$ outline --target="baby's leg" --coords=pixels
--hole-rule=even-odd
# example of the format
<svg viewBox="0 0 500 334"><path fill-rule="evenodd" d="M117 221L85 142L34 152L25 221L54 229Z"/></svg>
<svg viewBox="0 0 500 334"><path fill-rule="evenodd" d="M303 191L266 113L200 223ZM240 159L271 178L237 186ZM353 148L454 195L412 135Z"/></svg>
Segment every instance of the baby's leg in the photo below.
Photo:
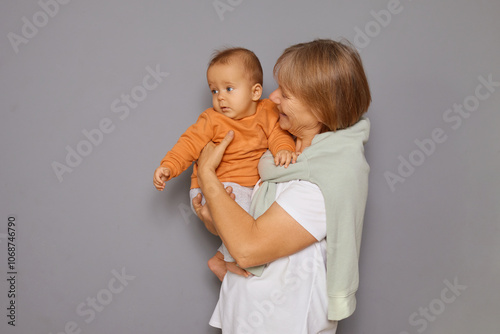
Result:
<svg viewBox="0 0 500 334"><path fill-rule="evenodd" d="M251 203L251 196L253 191L253 187L245 187L233 182L222 182L225 188L231 186L234 192L232 192L235 196L235 201L247 212L249 211ZM189 193L190 197L190 204L192 211L196 214L194 209L192 203L193 198L197 196L197 194L202 194L202 200L201 205L205 205L206 201L200 188L192 188Z"/></svg>
<svg viewBox="0 0 500 334"><path fill-rule="evenodd" d="M251 200L251 196L253 191L253 187L245 187L233 182L222 182L225 187L231 186L233 190L232 192L235 196L235 200L244 210L248 212L250 208ZM229 253L229 252L223 243L218 250L224 255L224 260L227 262L236 262Z"/></svg>
<svg viewBox="0 0 500 334"><path fill-rule="evenodd" d="M251 196L253 191L253 187L245 187L233 182L223 182L224 187L232 186L233 192L235 196L235 200L244 210L248 212L250 207L251 201ZM192 203L192 199L200 193L202 194L202 206L206 203L205 199L200 188L194 188L190 190L190 204L193 211L196 215ZM235 262L229 252L226 248L224 244L219 247L218 251L222 253L226 262Z"/></svg>
<svg viewBox="0 0 500 334"><path fill-rule="evenodd" d="M235 201L247 212L249 211L251 203L251 196L253 191L253 187L245 187L233 182L222 182L225 188L229 186L231 186L233 190L232 192L235 196Z"/></svg>

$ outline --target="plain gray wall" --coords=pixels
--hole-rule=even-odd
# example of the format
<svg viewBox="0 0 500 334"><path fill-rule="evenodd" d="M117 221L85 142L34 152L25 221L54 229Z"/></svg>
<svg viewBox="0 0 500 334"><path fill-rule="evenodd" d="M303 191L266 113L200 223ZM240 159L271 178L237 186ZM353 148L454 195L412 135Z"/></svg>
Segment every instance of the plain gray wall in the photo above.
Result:
<svg viewBox="0 0 500 334"><path fill-rule="evenodd" d="M181 134L211 102L205 76L206 65L213 50L228 45L249 47L260 57L265 73L264 84L266 97L276 86L271 73L274 62L287 46L317 38L347 38L360 49L372 90L373 102L367 115L372 123L371 137L365 151L372 169L361 255L361 280L356 313L341 324L338 333L395 334L438 333L498 333L500 304L498 281L500 273L500 180L499 117L500 93L500 2L493 0L473 1L387 0L367 1L246 1L240 0L200 1L42 1L0 2L0 113L1 191L0 210L0 333L220 333L207 324L217 300L219 284L205 264L220 244L188 210L189 171L168 183L164 192L158 193L152 185L153 171ZM8 297L8 218L16 217L16 297ZM7 309L11 300L16 302L16 327L8 326ZM70 155L67 162L68 149L82 152L81 161ZM156 83L147 73L156 70L162 72ZM85 130L94 135L93 143L85 137ZM126 106L126 94L136 96ZM59 179L53 166L62 171Z"/></svg>

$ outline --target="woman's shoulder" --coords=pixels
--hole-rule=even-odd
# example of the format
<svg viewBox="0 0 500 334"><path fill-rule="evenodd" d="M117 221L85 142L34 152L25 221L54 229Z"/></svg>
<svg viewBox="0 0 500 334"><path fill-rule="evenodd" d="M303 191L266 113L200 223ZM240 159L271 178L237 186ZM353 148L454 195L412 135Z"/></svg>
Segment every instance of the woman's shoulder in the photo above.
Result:
<svg viewBox="0 0 500 334"><path fill-rule="evenodd" d="M330 131L319 134L315 136L313 140L312 145L328 147L333 144L338 145L360 144L364 145L368 141L370 132L370 122L368 118L362 117L358 122L351 126L347 128L335 131Z"/></svg>
<svg viewBox="0 0 500 334"><path fill-rule="evenodd" d="M305 149L302 158L308 160L310 166L318 166L327 169L333 165L348 165L352 163L364 163L365 159L364 154L364 145L368 142L370 125L368 118L362 118L358 123L348 128L341 130L327 132L316 135L313 140L312 145Z"/></svg>

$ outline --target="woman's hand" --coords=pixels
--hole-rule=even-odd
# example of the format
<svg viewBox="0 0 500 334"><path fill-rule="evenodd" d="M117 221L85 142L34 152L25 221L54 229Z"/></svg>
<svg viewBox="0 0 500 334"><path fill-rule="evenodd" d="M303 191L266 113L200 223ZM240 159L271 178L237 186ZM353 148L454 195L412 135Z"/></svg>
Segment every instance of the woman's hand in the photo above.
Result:
<svg viewBox="0 0 500 334"><path fill-rule="evenodd" d="M198 194L193 198L192 203L194 210L201 221L202 221L209 232L215 235L219 235L213 223L213 220L210 212L207 205L203 205L202 202L202 194Z"/></svg>
<svg viewBox="0 0 500 334"><path fill-rule="evenodd" d="M197 162L198 168L198 179L203 178L202 174L207 172L211 172L215 173L215 171L219 165L226 149L233 139L234 137L234 133L231 129L226 135L219 145L212 142L210 142L205 146L200 155Z"/></svg>
<svg viewBox="0 0 500 334"><path fill-rule="evenodd" d="M200 220L204 223L206 228L214 235L218 235L217 231L214 226L212 217L207 205L202 205L202 196L203 195L199 194L193 198L192 203L194 209L196 213ZM226 192L231 198L231 199L235 200L235 195L231 186L225 188Z"/></svg>

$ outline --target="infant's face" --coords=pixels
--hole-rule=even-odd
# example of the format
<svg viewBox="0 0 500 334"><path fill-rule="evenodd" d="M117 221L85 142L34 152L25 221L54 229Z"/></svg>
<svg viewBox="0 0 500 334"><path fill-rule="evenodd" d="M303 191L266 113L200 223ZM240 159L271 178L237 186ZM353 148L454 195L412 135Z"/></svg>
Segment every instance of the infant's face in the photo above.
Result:
<svg viewBox="0 0 500 334"><path fill-rule="evenodd" d="M211 66L207 71L207 79L209 87L212 93L213 108L218 112L232 119L241 119L250 116L256 112L253 106L253 89L249 79L249 75L245 71L242 65L238 62L227 64L216 64Z"/></svg>

